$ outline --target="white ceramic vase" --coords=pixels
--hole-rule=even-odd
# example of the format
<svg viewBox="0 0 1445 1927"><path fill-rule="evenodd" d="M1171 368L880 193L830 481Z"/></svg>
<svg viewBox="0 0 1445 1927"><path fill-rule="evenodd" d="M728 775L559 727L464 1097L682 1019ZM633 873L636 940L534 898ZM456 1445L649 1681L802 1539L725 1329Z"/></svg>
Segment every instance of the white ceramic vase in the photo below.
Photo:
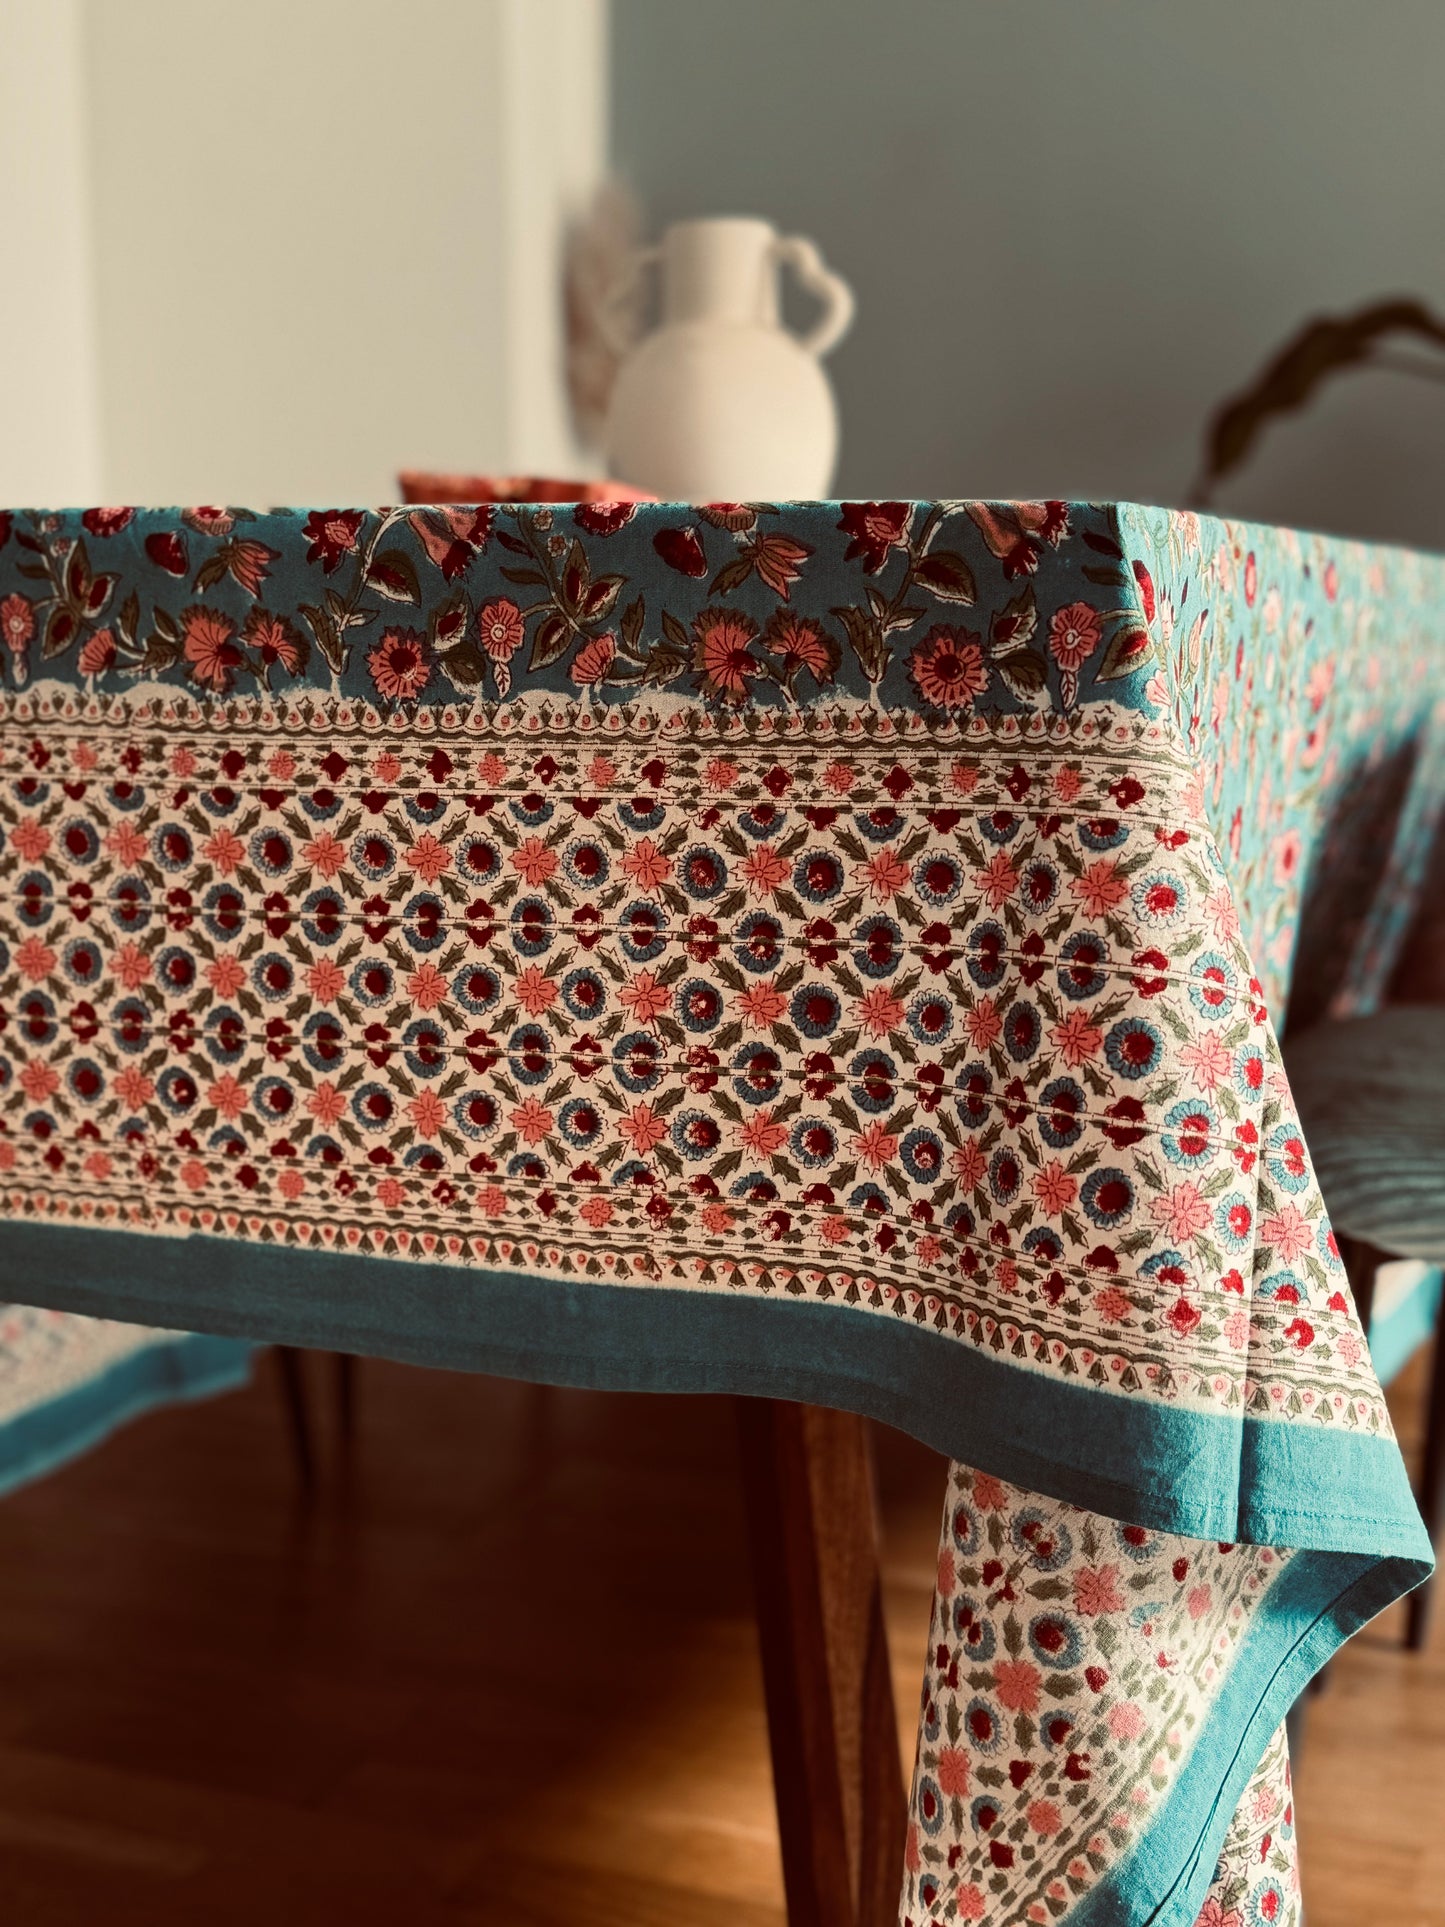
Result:
<svg viewBox="0 0 1445 1927"><path fill-rule="evenodd" d="M820 360L846 332L853 316L853 297L846 283L825 267L814 244L802 238L780 238L770 224L758 219L716 218L674 224L660 246L634 254L608 302L603 325L618 334L621 314L646 266L660 261L662 272L662 325L623 355L610 403L605 439L610 475L666 499L698 502L814 499L827 497L837 456L838 428L835 402ZM778 271L786 263L822 305L814 327L801 338L783 327L779 314Z"/></svg>

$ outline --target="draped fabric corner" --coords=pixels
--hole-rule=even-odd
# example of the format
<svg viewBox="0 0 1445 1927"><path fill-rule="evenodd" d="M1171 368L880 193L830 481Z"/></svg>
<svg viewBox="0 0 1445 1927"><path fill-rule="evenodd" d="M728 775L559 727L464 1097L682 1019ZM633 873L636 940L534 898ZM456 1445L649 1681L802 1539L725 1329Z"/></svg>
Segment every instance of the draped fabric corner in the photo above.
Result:
<svg viewBox="0 0 1445 1927"><path fill-rule="evenodd" d="M1427 1572L1430 1558L1288 1093L1274 1022L1372 1005L1401 945L1440 813L1445 564L1426 558L1126 505L840 503L15 513L0 546L0 903L9 1026L0 1032L0 1288L66 1309L600 1385L769 1393L860 1409L908 1428L952 1456L900 1913L905 1922L1285 1922L1299 1915L1283 1713L1340 1640Z"/></svg>

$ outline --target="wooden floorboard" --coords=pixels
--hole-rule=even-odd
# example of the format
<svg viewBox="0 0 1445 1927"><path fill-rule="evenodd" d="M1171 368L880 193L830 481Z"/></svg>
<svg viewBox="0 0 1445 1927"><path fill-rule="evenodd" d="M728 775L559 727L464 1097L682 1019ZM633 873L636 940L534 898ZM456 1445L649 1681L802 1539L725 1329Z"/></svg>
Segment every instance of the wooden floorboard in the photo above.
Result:
<svg viewBox="0 0 1445 1927"><path fill-rule="evenodd" d="M240 1395L147 1418L75 1466L0 1503L0 1919L9 1927L396 1926L783 1927L782 1893L731 1414L725 1402L566 1393L371 1363L363 1369L357 1455L348 1476L327 1463L317 1504L298 1503L270 1374ZM1445 1637L1417 1661L1400 1652L1398 1613L1355 1642L1317 1703L1298 1789L1312 1927L1383 1921L1445 1927ZM886 1599L902 1748L910 1748L942 1496L943 1462L905 1439L880 1434Z"/></svg>

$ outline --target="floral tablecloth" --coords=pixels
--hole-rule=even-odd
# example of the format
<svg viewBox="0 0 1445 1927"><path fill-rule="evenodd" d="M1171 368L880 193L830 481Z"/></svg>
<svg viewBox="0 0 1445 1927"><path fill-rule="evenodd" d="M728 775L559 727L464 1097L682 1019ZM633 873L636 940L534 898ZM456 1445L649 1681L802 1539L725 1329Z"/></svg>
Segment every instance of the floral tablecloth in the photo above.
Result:
<svg viewBox="0 0 1445 1927"><path fill-rule="evenodd" d="M875 1413L952 1455L901 1905L905 1921L1286 1922L1299 1914L1283 1713L1340 1640L1425 1574L1430 1559L1281 1072L1271 1014L1368 1007L1399 949L1440 807L1445 565L1423 557L1130 507L966 503L15 513L0 545L0 936L0 1289L18 1301L223 1334L334 1346L581 1384L769 1393Z"/></svg>

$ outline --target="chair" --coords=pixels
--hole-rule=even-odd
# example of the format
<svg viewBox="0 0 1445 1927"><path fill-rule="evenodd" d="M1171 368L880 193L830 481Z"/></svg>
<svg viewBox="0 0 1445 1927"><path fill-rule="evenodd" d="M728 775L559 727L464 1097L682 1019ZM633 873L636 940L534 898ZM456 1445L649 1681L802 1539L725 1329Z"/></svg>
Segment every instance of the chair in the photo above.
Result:
<svg viewBox="0 0 1445 1927"><path fill-rule="evenodd" d="M1286 1040L1284 1054L1293 1094L1354 1297L1383 1383L1393 1376L1437 1325L1441 1288L1440 1264L1445 1263L1445 1007L1400 1005L1361 1019L1322 1024ZM1445 1346L1436 1340L1423 1462L1417 1493L1427 1528L1438 1546L1445 1502ZM1382 1266L1399 1259L1422 1259L1430 1268L1390 1305L1377 1302L1376 1276ZM1407 1645L1417 1651L1425 1644L1433 1581L1416 1590L1408 1601Z"/></svg>

